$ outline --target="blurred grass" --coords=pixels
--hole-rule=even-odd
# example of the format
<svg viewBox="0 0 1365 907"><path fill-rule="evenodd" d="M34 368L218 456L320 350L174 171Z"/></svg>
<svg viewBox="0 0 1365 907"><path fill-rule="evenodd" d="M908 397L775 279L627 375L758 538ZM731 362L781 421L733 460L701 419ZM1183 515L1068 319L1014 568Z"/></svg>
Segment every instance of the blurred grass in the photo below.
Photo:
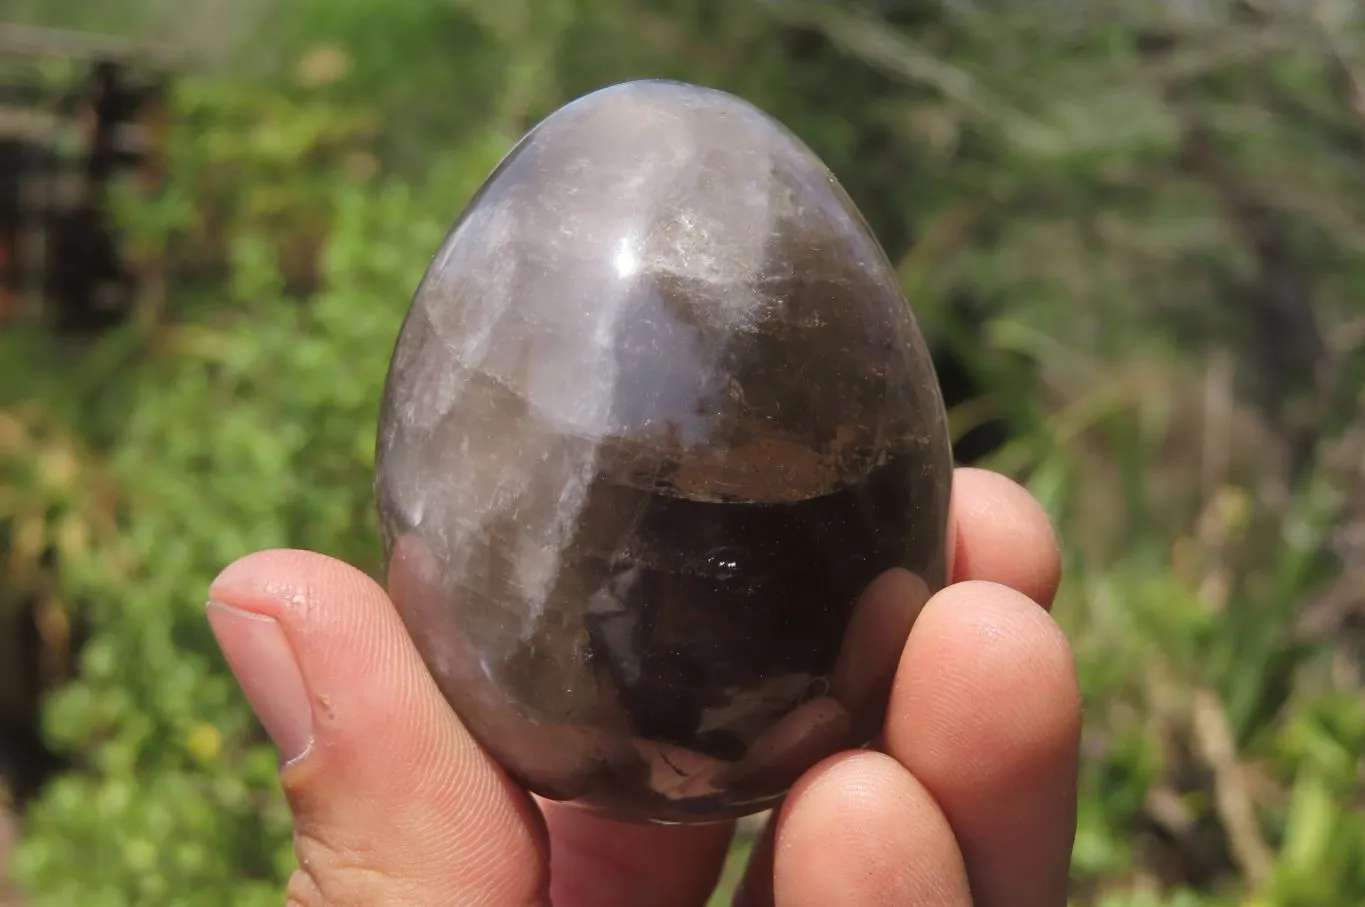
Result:
<svg viewBox="0 0 1365 907"><path fill-rule="evenodd" d="M1025 481L1058 524L1068 574L1055 611L1076 647L1087 720L1073 904L1328 907L1365 903L1365 532L1362 326L1365 126L1355 92L1365 50L1355 3L1304 11L1245 5L1191 23L1177 4L1092 4L1088 16L1062 22L991 5L771 3L598 2L376 4L306 0L289 6L137 3L135 12L89 2L44 2L14 11L53 24L144 34L174 44L191 65L177 87L171 187L151 204L122 196L119 214L152 281L144 314L91 346L18 330L0 337L0 614L36 609L58 654L73 622L90 626L74 672L45 699L46 735L75 762L28 811L15 867L35 906L273 904L292 857L271 754L218 657L197 610L204 585L223 563L272 544L311 547L371 568L377 551L368 498L373 424L387 354L412 288L453 216L519 132L562 101L605 82L646 75L682 77L738 91L780 116L827 158L884 239L924 324L968 362L989 393L953 414L960 428L989 411L1005 416L1014 436L990 464Z"/></svg>

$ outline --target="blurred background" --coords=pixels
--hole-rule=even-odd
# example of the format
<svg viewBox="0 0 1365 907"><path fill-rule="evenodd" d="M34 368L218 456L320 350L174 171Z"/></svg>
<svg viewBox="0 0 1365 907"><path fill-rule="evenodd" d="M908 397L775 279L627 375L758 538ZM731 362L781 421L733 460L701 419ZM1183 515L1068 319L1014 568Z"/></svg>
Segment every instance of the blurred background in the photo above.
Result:
<svg viewBox="0 0 1365 907"><path fill-rule="evenodd" d="M994 0L407 0L0 0L0 906L61 907L276 905L293 859L273 754L216 651L201 609L209 580L228 562L262 546L307 546L374 569L378 553L371 499L373 428L388 355L412 291L447 228L500 156L538 119L582 92L632 77L672 77L732 90L781 118L828 162L875 227L933 344L963 459L1024 480L1053 515L1064 541L1067 577L1056 611L1075 644L1087 708L1073 904L1112 907L1344 907L1365 903L1365 355L1365 10L1353 0L1091 0L1067 4Z"/></svg>

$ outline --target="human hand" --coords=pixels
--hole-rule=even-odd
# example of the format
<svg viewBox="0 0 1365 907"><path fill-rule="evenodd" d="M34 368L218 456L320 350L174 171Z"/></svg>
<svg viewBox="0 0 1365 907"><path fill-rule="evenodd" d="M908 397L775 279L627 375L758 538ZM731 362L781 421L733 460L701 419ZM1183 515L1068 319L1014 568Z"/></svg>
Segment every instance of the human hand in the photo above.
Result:
<svg viewBox="0 0 1365 907"><path fill-rule="evenodd" d="M441 696L383 591L360 571L319 554L265 550L230 565L212 584L208 616L229 664L283 757L282 782L295 817L295 845L300 866L287 887L294 907L353 905L531 907L702 907L714 889L733 834L733 824L688 827L628 826L527 795L516 787L472 739ZM952 584L926 604L903 651L880 747L832 755L803 775L769 824L751 859L737 903L747 906L1062 907L1075 826L1080 703L1070 647L1046 610L1059 584L1059 557L1048 519L1026 491L1001 476L975 469L956 471L952 523L956 550Z"/></svg>

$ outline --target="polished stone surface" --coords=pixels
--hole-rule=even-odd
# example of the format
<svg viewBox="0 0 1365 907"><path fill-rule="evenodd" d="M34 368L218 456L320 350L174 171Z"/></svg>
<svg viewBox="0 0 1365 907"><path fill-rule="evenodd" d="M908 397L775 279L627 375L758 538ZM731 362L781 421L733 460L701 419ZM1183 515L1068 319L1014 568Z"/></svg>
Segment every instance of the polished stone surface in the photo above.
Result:
<svg viewBox="0 0 1365 907"><path fill-rule="evenodd" d="M943 406L928 352L885 255L839 184L807 147L771 118L732 95L676 83L636 82L604 89L558 110L520 141L474 197L434 259L416 294L394 354L378 432L377 488L391 595L435 679L469 729L516 779L537 793L642 822L706 822L766 809L814 762L876 736L904 639L925 598L943 584L951 459Z"/></svg>

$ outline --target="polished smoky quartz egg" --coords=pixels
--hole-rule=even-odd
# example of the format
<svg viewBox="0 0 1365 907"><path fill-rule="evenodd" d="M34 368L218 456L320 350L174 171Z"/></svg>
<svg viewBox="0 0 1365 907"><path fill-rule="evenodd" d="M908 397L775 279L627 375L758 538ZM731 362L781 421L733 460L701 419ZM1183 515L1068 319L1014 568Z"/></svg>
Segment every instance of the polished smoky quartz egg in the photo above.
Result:
<svg viewBox="0 0 1365 907"><path fill-rule="evenodd" d="M393 354L377 435L377 493L390 596L437 683L471 733L517 782L534 792L626 820L678 823L720 820L769 808L818 760L876 737L904 641L921 606L945 581L951 455L943 403L928 351L889 261L849 197L809 148L768 114L725 92L671 82L641 81L601 89L552 113L513 148L467 205L419 285Z"/></svg>

